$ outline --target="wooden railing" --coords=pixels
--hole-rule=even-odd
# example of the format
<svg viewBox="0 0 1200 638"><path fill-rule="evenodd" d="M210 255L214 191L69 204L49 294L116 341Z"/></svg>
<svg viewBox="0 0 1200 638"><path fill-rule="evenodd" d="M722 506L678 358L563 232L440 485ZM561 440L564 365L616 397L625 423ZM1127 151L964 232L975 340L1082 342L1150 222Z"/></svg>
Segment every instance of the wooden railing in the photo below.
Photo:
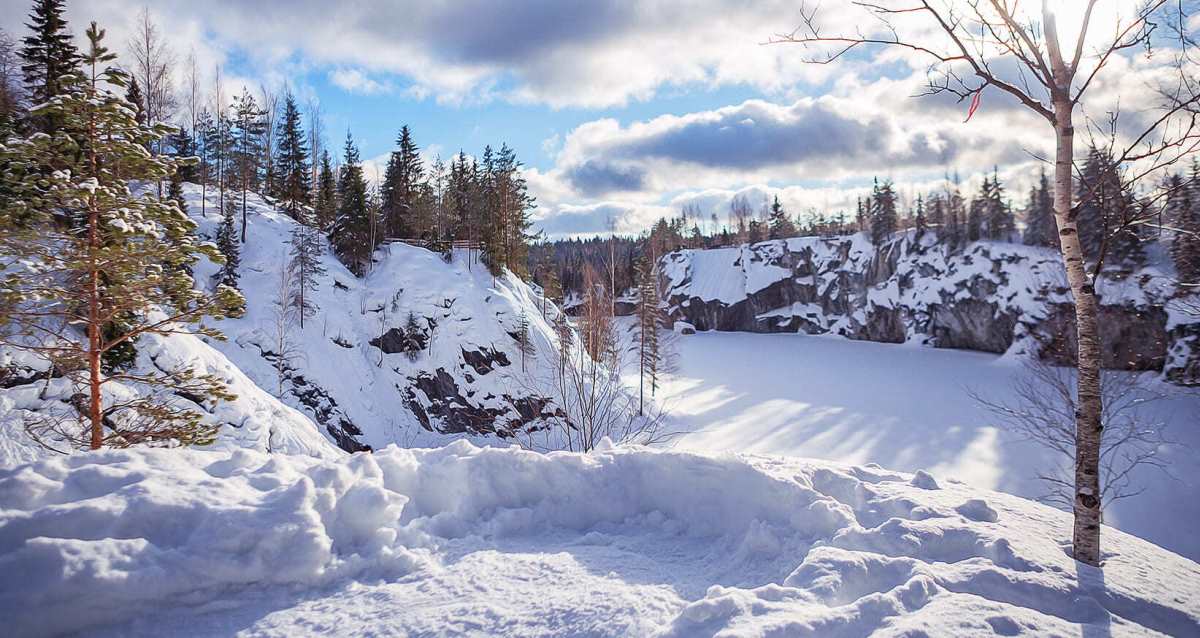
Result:
<svg viewBox="0 0 1200 638"><path fill-rule="evenodd" d="M456 249L483 250L483 246L482 242L471 240L455 240L451 241L405 238L385 238L382 243L387 244L400 243L423 248L436 252L444 252L447 248Z"/></svg>

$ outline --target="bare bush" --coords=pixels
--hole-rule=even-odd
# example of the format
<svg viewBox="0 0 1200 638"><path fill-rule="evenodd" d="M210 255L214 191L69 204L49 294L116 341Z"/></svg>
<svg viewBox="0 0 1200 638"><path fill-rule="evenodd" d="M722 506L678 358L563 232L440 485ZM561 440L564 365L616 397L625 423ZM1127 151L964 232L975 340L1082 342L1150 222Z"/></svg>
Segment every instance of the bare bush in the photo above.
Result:
<svg viewBox="0 0 1200 638"><path fill-rule="evenodd" d="M1074 368L1053 366L1043 362L1031 360L1024 365L1025 372L1013 384L1013 398L1006 400L989 399L972 390L971 397L999 418L1005 429L1052 452L1057 463L1038 474L1049 490L1039 500L1069 510L1074 500L1075 416L1078 405L1076 397L1076 372ZM1163 396L1139 381L1139 375L1121 371L1105 370L1100 378L1103 407L1101 418L1100 469L1100 500L1102 509L1115 501L1140 494L1144 489L1135 476L1139 469L1154 468L1169 474L1166 460L1158 456L1160 446L1169 442L1165 437L1166 422L1155 418L1144 408Z"/></svg>

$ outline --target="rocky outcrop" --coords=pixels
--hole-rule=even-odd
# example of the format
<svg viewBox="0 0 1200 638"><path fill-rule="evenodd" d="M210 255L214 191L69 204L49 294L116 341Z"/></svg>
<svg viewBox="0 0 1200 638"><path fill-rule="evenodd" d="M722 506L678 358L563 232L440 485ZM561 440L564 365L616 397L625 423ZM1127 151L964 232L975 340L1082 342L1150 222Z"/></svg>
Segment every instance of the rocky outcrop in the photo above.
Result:
<svg viewBox="0 0 1200 638"><path fill-rule="evenodd" d="M660 266L672 319L702 330L836 334L855 339L888 342L915 342L936 347L1034 355L1063 364L1076 356L1071 299L1058 255L1051 250L999 242L976 242L954 252L931 241L905 234L878 248L861 235L830 238L807 237L701 251L684 250L665 255ZM1130 370L1161 370L1169 381L1200 385L1200 314L1166 310L1179 294L1160 270L1150 263L1131 272L1108 271L1098 281L1105 366Z"/></svg>

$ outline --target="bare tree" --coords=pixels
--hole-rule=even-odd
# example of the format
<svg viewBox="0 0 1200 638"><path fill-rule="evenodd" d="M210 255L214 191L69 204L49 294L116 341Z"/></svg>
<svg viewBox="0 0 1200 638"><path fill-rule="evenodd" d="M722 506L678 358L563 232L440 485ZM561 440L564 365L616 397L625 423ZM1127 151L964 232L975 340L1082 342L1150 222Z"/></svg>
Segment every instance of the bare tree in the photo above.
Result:
<svg viewBox="0 0 1200 638"><path fill-rule="evenodd" d="M299 311L294 302L296 291L296 279L294 269L287 266L286 255L280 255L275 294L272 300L272 312L269 328L269 336L271 340L271 353L277 378L277 397L283 397L283 384L294 362L302 353L294 337L295 328L298 322Z"/></svg>
<svg viewBox="0 0 1200 638"><path fill-rule="evenodd" d="M904 0L903 4L852 3L866 14L856 33L827 33L818 22L819 8L802 7L800 27L772 41L799 44L811 51L805 61L826 65L861 47L882 46L928 61L931 72L926 94L949 94L969 103L968 120L978 107L986 89L1001 91L1047 122L1054 136L1054 210L1067 277L1074 299L1078 348L1075 450L1073 554L1077 560L1099 566L1101 509L1100 486L1102 404L1100 344L1094 270L1088 271L1076 224L1079 207L1074 187L1075 153L1075 115L1090 87L1117 56L1151 55L1162 43L1159 26L1186 23L1182 4L1164 0L1141 0L1112 24L1093 27L1094 9L1100 0L1087 0L1078 16L1079 33L1065 51L1059 38L1058 3L1043 0L1040 13L1015 0ZM1184 28L1178 28L1173 77L1149 88L1159 101L1156 114L1118 132L1116 117L1109 118L1112 138L1121 140L1113 157L1117 166L1137 165L1136 173L1150 174L1194 151L1200 140L1197 118L1200 93L1189 69L1189 42Z"/></svg>
<svg viewBox="0 0 1200 638"><path fill-rule="evenodd" d="M274 158L276 131L276 124L279 101L279 91L272 89L265 83L260 83L259 89L260 95L260 102L264 116L265 124L262 130L262 145L263 167L265 171L265 178L264 189L268 195L274 196L276 186L275 182L276 178L274 167Z"/></svg>
<svg viewBox="0 0 1200 638"><path fill-rule="evenodd" d="M1013 399L1005 400L990 398L978 391L971 391L972 397L999 418L1008 430L1052 452L1059 463L1037 475L1048 485L1048 492L1041 500L1068 509L1074 502L1073 465L1075 459L1077 392L1076 369L1053 366L1044 362L1029 360L1024 367L1025 372L1013 384ZM1164 437L1167 424L1141 408L1161 398L1159 394L1139 384L1139 374L1107 370L1101 376L1103 405L1100 453L1100 500L1102 509L1114 501L1141 493L1145 489L1134 477L1139 469L1154 468L1166 472L1167 461L1156 454L1161 446L1168 442Z"/></svg>
<svg viewBox="0 0 1200 638"><path fill-rule="evenodd" d="M196 128L199 115L203 107L201 102L200 93L200 80L195 52L194 50L189 53L187 60L187 80L188 114L190 124L189 133L194 139L196 135Z"/></svg>
<svg viewBox="0 0 1200 638"><path fill-rule="evenodd" d="M610 299L601 275L589 266L585 266L585 290L579 335L571 329L562 310L554 308L555 318L553 322L556 343L540 348L550 365L532 367L522 380L528 390L534 394L551 398L560 411L549 419L551 426L541 431L526 433L525 445L536 449L564 449L574 451L590 451L606 438L616 443L657 443L670 439L670 434L664 430L665 411L656 405L639 415L637 394L621 380L625 350L619 346L610 311Z"/></svg>
<svg viewBox="0 0 1200 638"><path fill-rule="evenodd" d="M158 26L152 19L148 7L143 6L136 18L134 33L128 41L127 45L134 63L133 73L142 86L146 118L149 123L170 121L174 115L178 105L172 77L174 66L176 62L175 55L167 45ZM160 141L151 151L161 152L163 146Z"/></svg>
<svg viewBox="0 0 1200 638"><path fill-rule="evenodd" d="M22 100L22 90L21 86L22 78L20 62L18 58L15 40L4 30L0 28L0 126L4 126L6 120L15 120L16 114Z"/></svg>
<svg viewBox="0 0 1200 638"><path fill-rule="evenodd" d="M310 152L312 174L310 183L315 188L319 181L320 163L321 152L323 148L324 123L319 101L314 97L309 99L307 104L308 120L308 128L307 132Z"/></svg>

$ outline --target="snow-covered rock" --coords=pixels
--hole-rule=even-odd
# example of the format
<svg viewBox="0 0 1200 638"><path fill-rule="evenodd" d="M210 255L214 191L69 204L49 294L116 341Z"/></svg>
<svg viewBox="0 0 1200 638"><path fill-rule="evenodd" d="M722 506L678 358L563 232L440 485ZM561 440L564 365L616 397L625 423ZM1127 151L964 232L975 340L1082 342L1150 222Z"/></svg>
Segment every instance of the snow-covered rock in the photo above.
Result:
<svg viewBox="0 0 1200 638"><path fill-rule="evenodd" d="M684 250L666 255L662 262L672 318L694 324L698 330L827 333L858 339L896 343L913 342L939 347L1034 355L1062 362L1074 357L1073 309L1060 258L1053 250L1001 242L975 242L953 253L927 236L919 240L910 231L877 248L862 234L840 237L804 237L708 250ZM1174 383L1199 384L1200 311L1178 298L1165 253L1158 244L1150 246L1147 263L1133 272L1109 270L1098 281L1105 365L1112 368L1161 371Z"/></svg>
<svg viewBox="0 0 1200 638"><path fill-rule="evenodd" d="M0 612L8 635L41 636L75 631L92 636L251 635L772 636L963 635L1197 635L1200 631L1200 565L1141 540L1106 527L1103 570L1076 563L1069 556L1070 515L1020 498L949 483L932 490L923 480L878 468L762 456L713 456L620 447L584 454L478 448L462 441L440 449L388 449L331 460L247 451L133 450L82 454L0 470Z"/></svg>

